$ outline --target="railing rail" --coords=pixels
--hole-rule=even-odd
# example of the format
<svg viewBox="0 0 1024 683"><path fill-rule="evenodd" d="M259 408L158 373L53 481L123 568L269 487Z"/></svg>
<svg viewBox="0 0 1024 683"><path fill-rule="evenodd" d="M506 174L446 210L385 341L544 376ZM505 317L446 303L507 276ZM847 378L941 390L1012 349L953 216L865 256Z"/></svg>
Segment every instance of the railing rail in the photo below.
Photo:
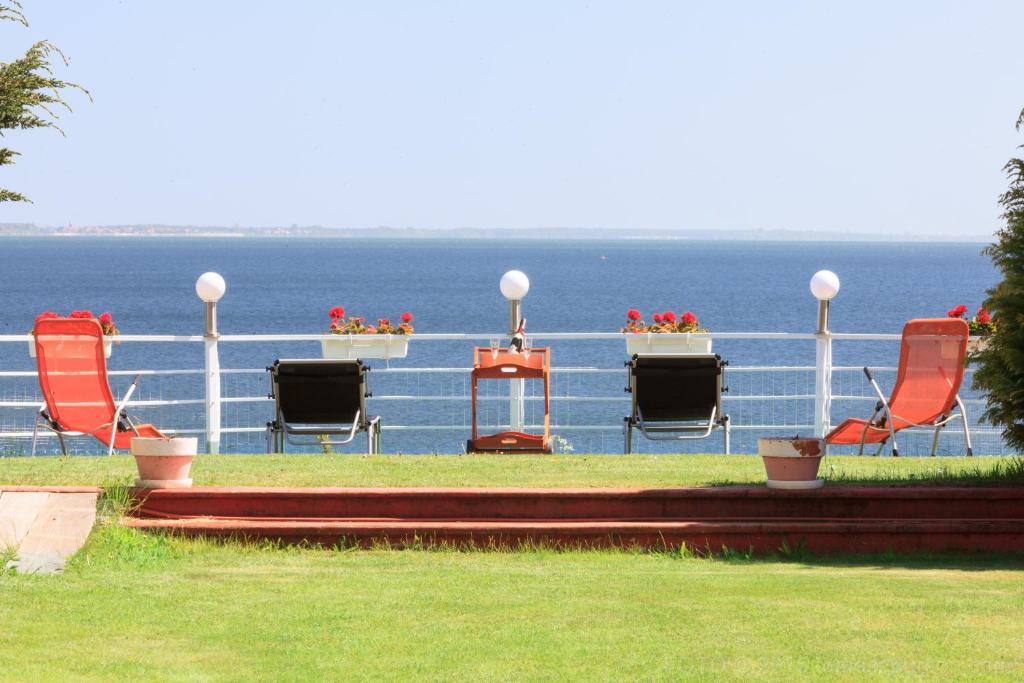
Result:
<svg viewBox="0 0 1024 683"><path fill-rule="evenodd" d="M724 404L741 416L731 427L741 432L815 431L820 434L827 430L838 404L842 410L861 410L876 400L859 381L860 365L833 365L831 348L833 343L899 342L899 334L755 332L715 332L690 336L728 342L790 342L815 345L814 364L729 365L727 375L734 380L740 378L741 389L724 395ZM270 401L265 392L265 367L219 368L220 345L315 343L337 337L323 334L241 334L205 335L142 334L119 336L119 344L204 344L204 368L110 370L110 377L118 379L141 374L159 385L166 381L185 388L179 393L160 389L155 396L140 394L128 403L133 410L175 409L187 411L201 408L201 417L192 413L172 430L179 434L204 434L207 451L217 451L222 435L250 435L263 432ZM471 368L458 364L441 367L407 367L375 367L371 381L385 380L386 389L374 392L373 401L396 408L403 417L384 422L384 431L394 433L465 431L465 408L470 401L467 381ZM620 414L629 402L622 390L626 371L616 362L611 367L561 366L552 368L553 382L563 384L552 398L554 432L615 434L621 427ZM32 389L35 370L0 368L0 386L24 385L0 393L0 439L23 439L31 436L31 422L4 417L12 410L31 415L42 401ZM508 336L504 333L417 333L410 338L411 357L421 344L463 342L476 344ZM501 411L502 404L536 407L542 397L521 393L480 395L481 404L493 407L491 417L498 425L510 424L509 411ZM534 341L598 343L620 342L630 335L614 332L531 332ZM446 424L415 423L408 405L444 406ZM0 335L0 344L28 344L31 334ZM965 399L975 418L985 397L969 394ZM890 365L870 364L875 373L894 373L896 369ZM522 415L526 429L537 429L539 421ZM993 443L1001 443L993 430L980 430L991 437ZM228 382L232 390L222 396L220 382ZM202 392L195 393L199 376L204 378ZM230 411L233 417L225 423L223 411Z"/></svg>

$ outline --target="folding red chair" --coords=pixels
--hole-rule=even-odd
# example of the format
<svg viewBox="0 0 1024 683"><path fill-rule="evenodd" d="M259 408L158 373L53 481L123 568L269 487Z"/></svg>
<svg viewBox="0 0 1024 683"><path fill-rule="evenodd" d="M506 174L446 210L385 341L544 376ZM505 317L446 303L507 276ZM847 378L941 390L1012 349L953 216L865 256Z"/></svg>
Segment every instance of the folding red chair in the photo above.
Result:
<svg viewBox="0 0 1024 683"><path fill-rule="evenodd" d="M59 436L62 452L66 454L65 436L91 435L108 446L108 456L116 448L129 449L132 436L168 438L150 424L134 425L123 409L138 385L137 375L120 402L115 403L107 377L102 330L97 320L76 318L38 319L33 330L40 386L45 402L39 413L33 433L32 454L35 454L39 427L52 430Z"/></svg>
<svg viewBox="0 0 1024 683"><path fill-rule="evenodd" d="M931 453L935 456L940 430L953 419L962 419L967 455L973 454L966 411L958 393L964 375L966 350L969 333L968 324L960 318L913 319L904 326L896 381L890 399L886 399L868 368L863 371L879 398L871 417L866 420L854 418L847 419L825 437L829 445L859 445L862 455L865 443L878 443L880 453L886 442L891 439L892 455L898 456L896 433L909 427L935 427ZM952 413L955 405L960 414Z"/></svg>

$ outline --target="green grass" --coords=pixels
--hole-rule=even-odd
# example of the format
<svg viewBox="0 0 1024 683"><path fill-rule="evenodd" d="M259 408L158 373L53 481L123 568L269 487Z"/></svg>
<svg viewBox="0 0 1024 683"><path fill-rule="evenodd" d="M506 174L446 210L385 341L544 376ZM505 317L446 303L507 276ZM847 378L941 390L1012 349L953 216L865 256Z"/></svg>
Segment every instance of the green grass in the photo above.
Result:
<svg viewBox="0 0 1024 683"><path fill-rule="evenodd" d="M108 484L97 528L62 576L0 575L0 678L7 680L709 680L1007 680L1024 678L1024 555L813 558L801 547L781 548L775 557L751 559L746 552L724 549L710 557L684 549L663 552L567 551L533 547L510 552L439 549L416 551L292 548L192 540L140 533L115 523L129 501L125 485L133 475L131 458L0 458L0 482L22 484ZM378 457L314 456L215 456L198 458L194 472L197 484L332 485L673 486L764 480L759 458L735 456ZM841 481L1006 483L1020 480L1021 461L1007 458L838 458L825 462L822 472Z"/></svg>
<svg viewBox="0 0 1024 683"><path fill-rule="evenodd" d="M736 553L710 559L670 553L529 550L515 553L493 552L279 549L183 540L143 534L109 523L102 523L62 576L0 576L0 671L4 680L696 680L764 679L769 680L1011 680L1024 678L1024 559L1008 557L823 560L746 560Z"/></svg>
<svg viewBox="0 0 1024 683"><path fill-rule="evenodd" d="M715 485L731 483L764 483L765 475L760 458L753 456L693 455L623 456L593 455L523 456L375 456L318 454L277 456L259 455L199 456L192 471L196 485L333 486L407 486L652 487ZM821 474L832 483L958 483L967 484L1024 483L1024 457L910 457L830 456L822 462ZM81 456L77 457L0 457L0 484L29 485L99 485L132 480L136 470L131 456Z"/></svg>

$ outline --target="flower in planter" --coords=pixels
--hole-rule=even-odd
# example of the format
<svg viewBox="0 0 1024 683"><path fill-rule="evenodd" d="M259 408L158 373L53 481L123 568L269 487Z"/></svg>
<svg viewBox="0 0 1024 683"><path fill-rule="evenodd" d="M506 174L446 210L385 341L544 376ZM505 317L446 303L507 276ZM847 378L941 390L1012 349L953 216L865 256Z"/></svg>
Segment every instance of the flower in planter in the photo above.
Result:
<svg viewBox="0 0 1024 683"><path fill-rule="evenodd" d="M115 336L120 334L120 332L113 320L112 315L108 312L104 312L99 316L98 320L101 326L104 336Z"/></svg>
<svg viewBox="0 0 1024 683"><path fill-rule="evenodd" d="M987 336L992 334L996 330L997 322L984 307L979 307L975 315L968 319L966 316L968 310L967 306L961 304L954 308L947 311L947 316L953 318L965 319L968 324L970 336Z"/></svg>
<svg viewBox="0 0 1024 683"><path fill-rule="evenodd" d="M629 309L627 312L627 320L626 325L620 330L625 333L640 333L647 330L647 326L643 320L640 312L636 309Z"/></svg>
<svg viewBox="0 0 1024 683"><path fill-rule="evenodd" d="M395 327L389 318L378 318L376 325L372 324L367 325L365 317L361 316L351 316L345 317L345 308L338 306L329 309L328 314L331 320L328 333L341 335L360 334L374 334L411 335L415 328L410 324L413 319L412 313L404 312L400 317L402 323Z"/></svg>
<svg viewBox="0 0 1024 683"><path fill-rule="evenodd" d="M707 329L700 327L698 319L693 312L687 311L678 315L673 311L669 310L662 313L656 313L652 315L652 324L647 325L637 309L630 309L627 313L627 324L620 330L625 333L700 333L707 332Z"/></svg>
<svg viewBox="0 0 1024 683"><path fill-rule="evenodd" d="M115 336L121 334L113 320L112 315L108 312L104 312L99 316L98 320L104 336ZM74 319L94 319L93 312L87 310L73 310L67 317ZM45 311L36 317L35 322L47 319L54 319L62 317L53 311Z"/></svg>

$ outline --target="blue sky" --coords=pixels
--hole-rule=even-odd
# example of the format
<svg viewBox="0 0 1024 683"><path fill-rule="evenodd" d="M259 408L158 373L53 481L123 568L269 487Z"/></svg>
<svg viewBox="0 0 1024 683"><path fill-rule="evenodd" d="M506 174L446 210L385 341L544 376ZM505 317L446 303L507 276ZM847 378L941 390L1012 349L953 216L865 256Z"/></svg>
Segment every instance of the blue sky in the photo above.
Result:
<svg viewBox="0 0 1024 683"><path fill-rule="evenodd" d="M779 229L979 236L999 227L996 197L1007 185L1000 168L1023 140L1011 126L1024 103L1024 53L1019 49L1024 6L1021 0L860 2L310 2L186 2L24 0L31 27L0 25L0 60L10 61L39 37L55 41L72 61L60 74L88 86L95 101L73 96L75 112L62 120L68 139L47 131L9 133L5 143L23 153L17 164L0 170L0 185L29 194L34 205L0 204L0 222L100 224L291 225L502 228L564 226L640 229Z"/></svg>

